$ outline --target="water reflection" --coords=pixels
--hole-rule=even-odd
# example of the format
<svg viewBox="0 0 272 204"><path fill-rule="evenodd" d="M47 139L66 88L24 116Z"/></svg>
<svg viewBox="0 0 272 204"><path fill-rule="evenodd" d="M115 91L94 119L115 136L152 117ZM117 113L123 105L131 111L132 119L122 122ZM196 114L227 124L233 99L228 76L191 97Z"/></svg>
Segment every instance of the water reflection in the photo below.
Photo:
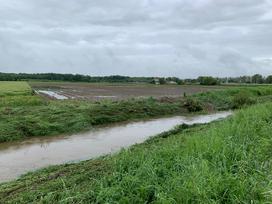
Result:
<svg viewBox="0 0 272 204"><path fill-rule="evenodd" d="M112 126L100 128L87 132L69 136L47 137L34 138L25 141L0 144L0 182L1 182L13 179L22 174L33 170L51 165L60 164L73 161L85 160L118 151L122 148L130 146L134 144L143 142L147 139L152 136L168 130L181 123L191 124L200 123L207 123L231 115L231 112L222 112L214 114L190 117L177 116L168 118L163 118L139 122L134 122L126 124L120 124Z"/></svg>

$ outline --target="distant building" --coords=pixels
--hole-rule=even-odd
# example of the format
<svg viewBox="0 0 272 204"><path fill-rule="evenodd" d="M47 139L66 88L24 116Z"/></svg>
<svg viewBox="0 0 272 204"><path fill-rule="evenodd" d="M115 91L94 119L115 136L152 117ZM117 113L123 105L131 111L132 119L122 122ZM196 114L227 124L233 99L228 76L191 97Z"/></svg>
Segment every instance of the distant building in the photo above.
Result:
<svg viewBox="0 0 272 204"><path fill-rule="evenodd" d="M174 81L167 81L167 85L168 84L176 85L178 83Z"/></svg>
<svg viewBox="0 0 272 204"><path fill-rule="evenodd" d="M160 85L160 80L158 78L154 78L154 79L153 83L157 85Z"/></svg>

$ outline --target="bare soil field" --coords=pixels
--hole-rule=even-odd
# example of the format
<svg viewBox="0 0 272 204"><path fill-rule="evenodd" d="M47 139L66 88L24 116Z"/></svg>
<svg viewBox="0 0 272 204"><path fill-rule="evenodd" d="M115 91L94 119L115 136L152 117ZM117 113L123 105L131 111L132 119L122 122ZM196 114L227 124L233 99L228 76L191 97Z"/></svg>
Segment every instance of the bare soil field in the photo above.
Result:
<svg viewBox="0 0 272 204"><path fill-rule="evenodd" d="M53 99L71 99L97 100L108 99L117 100L121 100L130 98L151 97L157 98L168 97L180 97L185 94L190 95L195 93L204 92L211 90L223 89L225 87L219 86L209 86L187 85L166 85L132 84L109 84L79 83L54 82L30 82L31 87L38 93Z"/></svg>

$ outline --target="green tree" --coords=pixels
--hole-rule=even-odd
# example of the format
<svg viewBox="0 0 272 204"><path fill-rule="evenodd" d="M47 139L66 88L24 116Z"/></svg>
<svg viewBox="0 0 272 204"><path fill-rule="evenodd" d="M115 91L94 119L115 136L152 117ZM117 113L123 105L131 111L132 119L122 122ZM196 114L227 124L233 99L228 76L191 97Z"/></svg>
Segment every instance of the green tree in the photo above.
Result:
<svg viewBox="0 0 272 204"><path fill-rule="evenodd" d="M266 83L271 84L272 84L272 75L269 75L266 79Z"/></svg>
<svg viewBox="0 0 272 204"><path fill-rule="evenodd" d="M159 78L159 83L162 84L166 84L166 82L165 78Z"/></svg>
<svg viewBox="0 0 272 204"><path fill-rule="evenodd" d="M198 78L198 82L202 85L216 85L220 83L217 79L210 76L202 76Z"/></svg>
<svg viewBox="0 0 272 204"><path fill-rule="evenodd" d="M259 74L256 74L252 76L252 83L261 84L264 82L263 77L263 76Z"/></svg>

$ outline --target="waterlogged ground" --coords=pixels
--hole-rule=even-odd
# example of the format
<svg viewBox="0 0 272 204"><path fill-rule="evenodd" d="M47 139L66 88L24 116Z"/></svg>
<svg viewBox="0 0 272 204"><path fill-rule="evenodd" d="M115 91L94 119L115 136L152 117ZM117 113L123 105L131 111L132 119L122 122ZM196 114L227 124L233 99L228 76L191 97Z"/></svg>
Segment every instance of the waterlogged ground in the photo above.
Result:
<svg viewBox="0 0 272 204"><path fill-rule="evenodd" d="M56 91L50 90L52 91L48 90L37 90L36 93L39 94L46 95L48 97L55 99L62 100L69 99L69 97L63 95L62 96L61 91ZM70 99L71 98L73 97L70 97Z"/></svg>
<svg viewBox="0 0 272 204"><path fill-rule="evenodd" d="M32 88L41 94L53 99L73 99L96 100L108 99L115 100L119 100L137 97L153 97L157 98L164 97L179 97L184 95L184 93L187 95L214 90L223 89L223 86L198 86L164 85L134 84L104 84L82 83L76 83L54 82L31 82L30 84Z"/></svg>
<svg viewBox="0 0 272 204"><path fill-rule="evenodd" d="M99 128L88 132L76 134L71 136L45 137L29 139L22 142L16 142L0 144L0 182L2 182L14 179L20 175L33 170L51 165L60 164L68 162L84 160L115 152L121 149L132 145L138 143L144 142L147 138L168 130L179 124L185 123L187 124L206 123L229 116L232 112L221 112L216 114L184 117L180 116L157 119L140 122L135 122Z"/></svg>

